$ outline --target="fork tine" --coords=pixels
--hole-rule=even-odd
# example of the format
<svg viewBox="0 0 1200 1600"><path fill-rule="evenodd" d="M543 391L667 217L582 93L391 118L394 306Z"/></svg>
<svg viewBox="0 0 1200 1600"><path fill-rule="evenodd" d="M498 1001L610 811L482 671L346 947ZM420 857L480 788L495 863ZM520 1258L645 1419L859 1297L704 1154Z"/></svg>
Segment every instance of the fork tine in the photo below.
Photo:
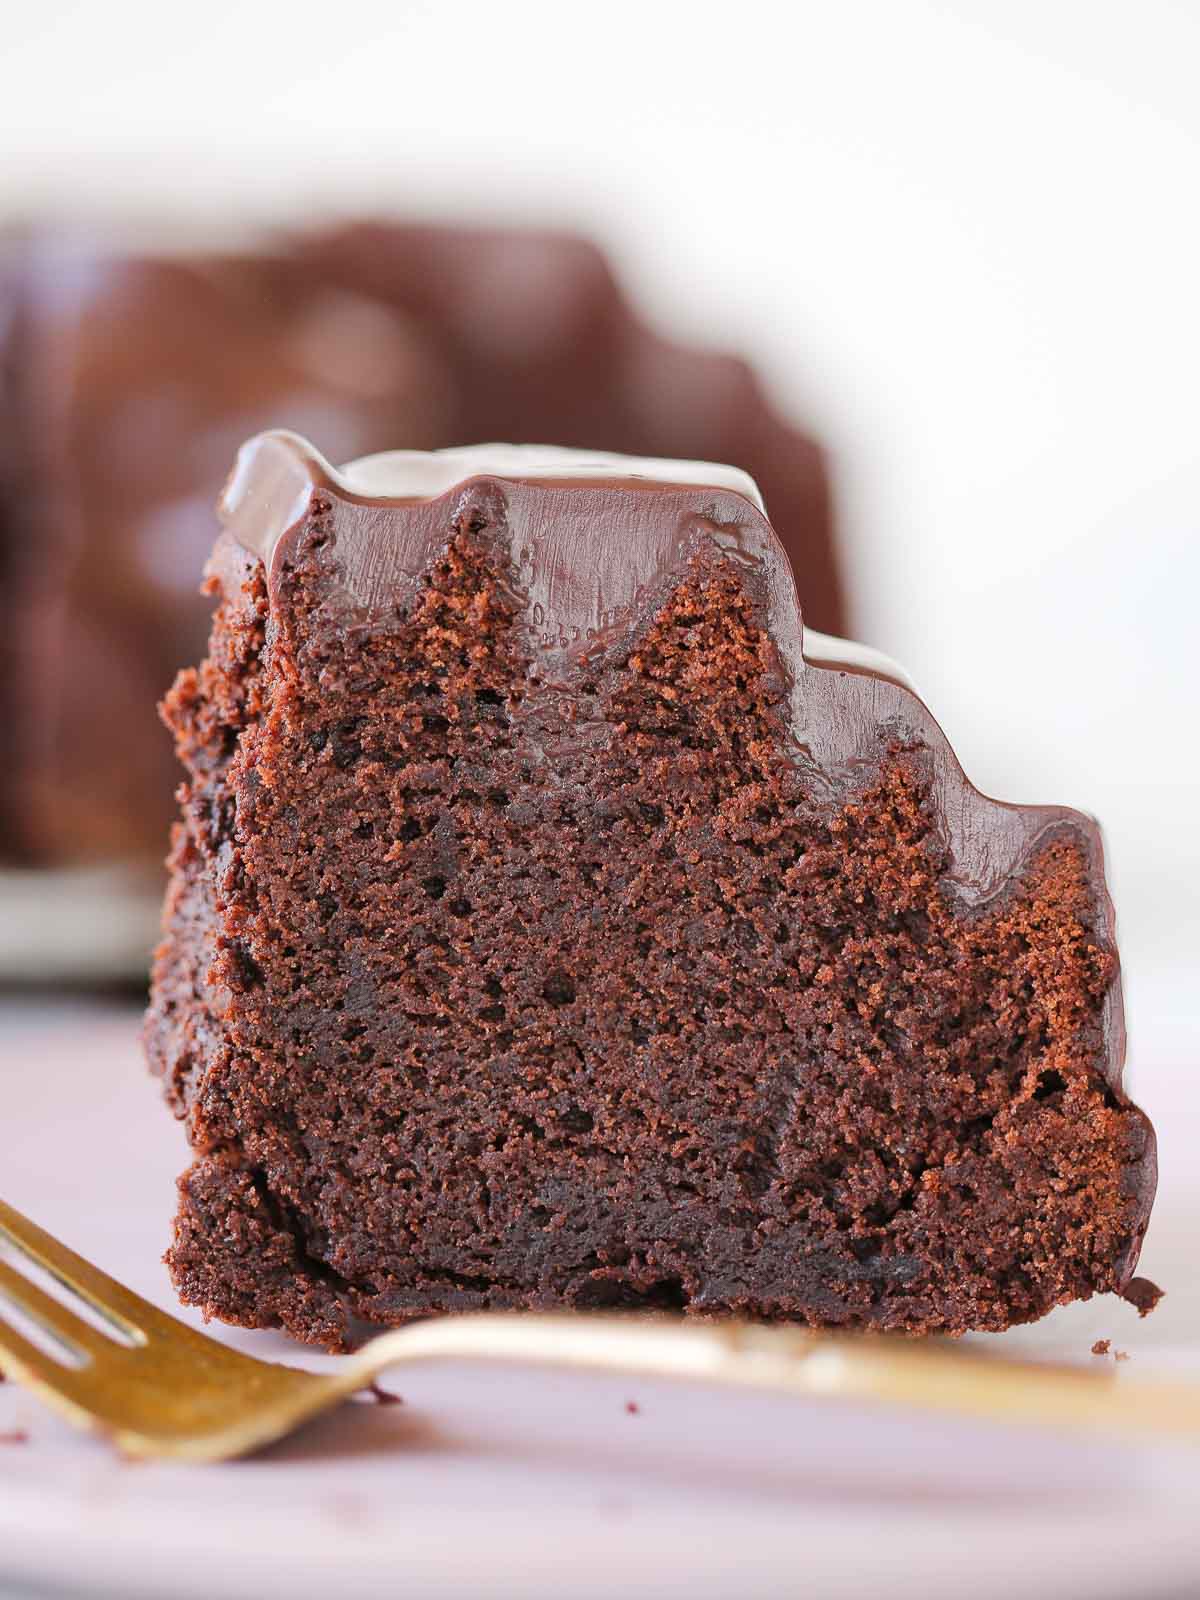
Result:
<svg viewBox="0 0 1200 1600"><path fill-rule="evenodd" d="M108 1432L118 1443L127 1387L112 1380L124 1371L132 1375L138 1369L131 1363L125 1369L85 1359L78 1367L63 1364L16 1329L5 1318L0 1305L0 1375L22 1383L72 1424L90 1431ZM135 1353L126 1347L110 1345L111 1349L127 1356ZM56 1331L54 1339L61 1342L66 1337ZM22 1296L21 1309L27 1309Z"/></svg>
<svg viewBox="0 0 1200 1600"><path fill-rule="evenodd" d="M178 1335L186 1326L134 1293L68 1248L4 1201L0 1199L0 1241L8 1241L17 1252L35 1263L84 1300L103 1318L138 1344L151 1335Z"/></svg>
<svg viewBox="0 0 1200 1600"><path fill-rule="evenodd" d="M57 1386L64 1375L80 1369L66 1366L35 1344L8 1321L4 1314L4 1303L0 1301L0 1372L51 1385ZM61 1340L62 1335L56 1335L56 1340Z"/></svg>
<svg viewBox="0 0 1200 1600"><path fill-rule="evenodd" d="M24 1383L48 1405L75 1426L93 1430L104 1427L104 1419L98 1416L89 1402L90 1388L94 1383L95 1369L89 1366L65 1367L6 1323L0 1319L0 1375Z"/></svg>
<svg viewBox="0 0 1200 1600"><path fill-rule="evenodd" d="M4 1300L18 1307L29 1319L47 1332L54 1341L61 1344L83 1364L90 1358L94 1361L128 1348L98 1330L0 1258L0 1322L5 1322Z"/></svg>

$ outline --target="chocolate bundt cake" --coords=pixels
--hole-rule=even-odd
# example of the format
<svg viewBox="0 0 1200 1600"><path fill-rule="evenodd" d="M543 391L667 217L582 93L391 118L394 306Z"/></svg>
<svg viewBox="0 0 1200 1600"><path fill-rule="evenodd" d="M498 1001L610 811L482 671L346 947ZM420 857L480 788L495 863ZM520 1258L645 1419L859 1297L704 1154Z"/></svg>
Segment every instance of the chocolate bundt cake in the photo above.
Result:
<svg viewBox="0 0 1200 1600"><path fill-rule="evenodd" d="M793 574L749 477L728 468L505 449L376 457L337 473L297 437L269 433L245 446L225 494L210 583L218 603L208 660L180 675L165 705L187 776L146 1034L150 1060L193 1143L168 1262L183 1298L222 1318L338 1347L356 1318L391 1325L422 1314L488 1307L646 1307L914 1331L1000 1329L1078 1297L1130 1288L1156 1182L1153 1130L1125 1095L1119 972L1097 825L1073 810L998 804L969 785L929 711L890 663L802 628Z"/></svg>

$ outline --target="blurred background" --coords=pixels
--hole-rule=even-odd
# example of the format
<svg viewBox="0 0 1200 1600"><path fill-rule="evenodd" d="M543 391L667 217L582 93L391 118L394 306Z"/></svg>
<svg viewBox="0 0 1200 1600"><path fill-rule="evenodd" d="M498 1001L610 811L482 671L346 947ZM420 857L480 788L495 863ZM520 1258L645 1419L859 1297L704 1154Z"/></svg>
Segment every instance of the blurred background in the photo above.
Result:
<svg viewBox="0 0 1200 1600"><path fill-rule="evenodd" d="M359 218L563 230L599 244L639 327L692 352L730 352L750 363L771 411L823 449L845 627L908 666L978 785L1007 800L1068 802L1097 812L1107 827L1129 991L1136 1087L1154 1110L1154 1074L1191 1068L1198 1037L1193 1005L1200 871L1194 598L1200 576L1200 434L1197 429L1200 119L1200 9L1181 0L1129 4L1076 0L852 0L840 5L610 4L588 15L555 5L343 1L336 11L212 0L202 9L47 1L6 14L0 116L0 225L76 235L86 256L99 236L210 249ZM240 416L185 488L201 504L217 492ZM554 305L553 272L533 291L514 267L515 304ZM706 388L684 361L674 422ZM70 390L70 360L55 346L45 368ZM10 910L27 890L9 877ZM517 339L505 359L532 362Z"/></svg>
<svg viewBox="0 0 1200 1600"><path fill-rule="evenodd" d="M1063 1309L1004 1345L1086 1363L1099 1335L1133 1351L1135 1377L1200 1352L1197 1274L1200 826L1196 597L1200 584L1200 6L1193 0L637 0L584 8L541 0L341 0L341 4L31 0L4 8L0 37L0 1082L0 1192L153 1299L175 1303L159 1260L183 1147L139 1058L138 1005L157 908L175 768L153 702L202 647L207 609L194 593L215 526L211 507L242 437L272 423L300 427L335 461L382 448L510 438L732 459L756 473L793 558L806 619L882 648L907 666L979 787L1006 800L1080 805L1105 823L1126 978L1133 1092L1158 1125L1163 1184L1141 1265L1169 1294L1145 1327L1112 1297ZM468 1444L485 1425L484 1383L441 1391L408 1381L364 1499L369 1447L316 1449L278 1483L279 1455L204 1499L180 1478L113 1472L102 1449L78 1458L12 1383L0 1389L0 1445L33 1438L33 1451L7 1453L0 1564L81 1590L179 1592L177 1541L200 1540L192 1593L222 1547L235 1586L264 1587L255 1552L269 1501L289 1551L303 1522L370 1552L373 1526L400 1539L433 1573L457 1543L491 1563L500 1524L562 1562L574 1593L615 1549L637 1566L679 1526L666 1592L723 1592L779 1593L773 1575L828 1568L841 1595L848 1551L937 1592L1083 1593L1191 1593L1195 1586L1194 1464L1080 1446L1067 1466L1014 1429L970 1436L891 1417L890 1444L832 1420L824 1437L764 1410L637 1407L613 1391L614 1443L588 1477L562 1389L545 1390L565 1446L497 1449L471 1476ZM171 1579L129 1575L158 1538ZM692 1471L717 1439L726 1476ZM533 1385L499 1392L522 1419ZM1178 1586L1146 1576L1172 1559Z"/></svg>

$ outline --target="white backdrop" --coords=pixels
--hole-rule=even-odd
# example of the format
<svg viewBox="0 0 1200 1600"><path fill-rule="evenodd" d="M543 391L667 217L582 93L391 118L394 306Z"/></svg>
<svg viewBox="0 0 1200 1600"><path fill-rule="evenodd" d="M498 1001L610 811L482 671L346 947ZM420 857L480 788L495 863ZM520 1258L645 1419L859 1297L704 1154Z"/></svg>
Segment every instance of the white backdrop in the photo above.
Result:
<svg viewBox="0 0 1200 1600"><path fill-rule="evenodd" d="M1148 1020L1158 1041L1169 1012L1192 1039L1200 859L1194 606L1200 582L1200 207L1200 6L1188 0L874 0L600 5L348 0L333 8L206 0L204 6L46 1L8 6L0 39L0 217L53 205L229 218L375 208L578 223L608 241L632 286L665 326L746 349L833 447L860 634L908 664L980 785L1005 798L1081 803L1107 822L1136 1035Z"/></svg>

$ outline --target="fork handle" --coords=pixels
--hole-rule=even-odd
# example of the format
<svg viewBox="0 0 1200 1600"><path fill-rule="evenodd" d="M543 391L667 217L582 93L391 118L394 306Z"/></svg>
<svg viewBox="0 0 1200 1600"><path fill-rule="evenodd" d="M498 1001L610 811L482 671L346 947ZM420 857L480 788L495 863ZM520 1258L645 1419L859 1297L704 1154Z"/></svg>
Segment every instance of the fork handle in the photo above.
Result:
<svg viewBox="0 0 1200 1600"><path fill-rule="evenodd" d="M956 1416L1089 1430L1200 1436L1200 1385L1119 1377L1116 1372L1001 1359L969 1347L883 1335L840 1335L740 1323L679 1322L660 1317L487 1313L430 1320L378 1337L349 1360L348 1383L366 1385L393 1364L436 1359L476 1359L701 1381L814 1397L928 1409Z"/></svg>

